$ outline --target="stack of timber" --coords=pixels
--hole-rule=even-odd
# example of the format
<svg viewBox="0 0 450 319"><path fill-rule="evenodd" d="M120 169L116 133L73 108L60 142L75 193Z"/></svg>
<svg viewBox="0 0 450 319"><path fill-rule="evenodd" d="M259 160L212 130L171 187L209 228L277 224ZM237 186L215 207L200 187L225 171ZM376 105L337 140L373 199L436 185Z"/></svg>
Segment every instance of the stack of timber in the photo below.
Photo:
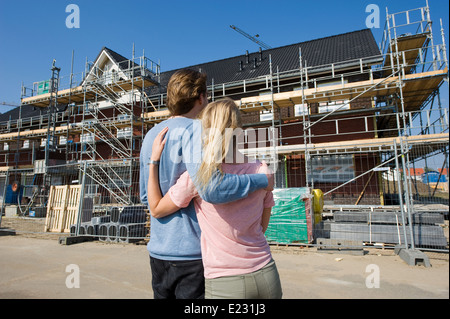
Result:
<svg viewBox="0 0 450 319"><path fill-rule="evenodd" d="M362 241L367 244L388 244L397 245L411 242L411 227L413 233L414 243L416 247L430 248L435 248L439 249L448 247L448 241L444 234L443 226L444 224L444 214L440 212L425 211L412 213L410 221L405 215L404 222L400 211L346 210L348 211L334 211L332 219L323 221L316 226L315 231L315 238L328 238L332 239Z"/></svg>

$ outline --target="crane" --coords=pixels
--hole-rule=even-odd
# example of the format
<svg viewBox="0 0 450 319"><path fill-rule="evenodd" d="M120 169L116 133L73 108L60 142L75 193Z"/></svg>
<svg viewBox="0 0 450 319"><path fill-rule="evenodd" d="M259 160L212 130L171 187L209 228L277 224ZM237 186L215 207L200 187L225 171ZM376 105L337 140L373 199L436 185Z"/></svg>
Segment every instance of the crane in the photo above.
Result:
<svg viewBox="0 0 450 319"><path fill-rule="evenodd" d="M3 101L0 101L0 109L2 109L3 106L8 107L4 109L6 111L1 110L0 112L0 114L4 112L7 112L15 108L21 106L16 104Z"/></svg>
<svg viewBox="0 0 450 319"><path fill-rule="evenodd" d="M15 104L2 101L1 103L0 101L0 105L11 106L16 107L21 106L16 104Z"/></svg>
<svg viewBox="0 0 450 319"><path fill-rule="evenodd" d="M231 28L236 31L243 35L252 41L258 44L265 49L271 49L272 47L261 41L255 38L260 36L258 34L254 37L237 27L233 25L230 25L230 29Z"/></svg>

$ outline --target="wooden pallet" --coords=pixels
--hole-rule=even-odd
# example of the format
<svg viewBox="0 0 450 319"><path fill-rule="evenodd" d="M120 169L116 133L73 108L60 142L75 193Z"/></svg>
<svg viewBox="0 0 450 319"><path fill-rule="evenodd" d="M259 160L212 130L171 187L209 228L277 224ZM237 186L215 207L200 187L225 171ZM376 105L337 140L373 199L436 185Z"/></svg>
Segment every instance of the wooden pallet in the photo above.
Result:
<svg viewBox="0 0 450 319"><path fill-rule="evenodd" d="M47 232L70 232L70 225L77 223L79 209L81 190L81 185L63 185L61 186L51 186L47 207L47 213L44 231Z"/></svg>

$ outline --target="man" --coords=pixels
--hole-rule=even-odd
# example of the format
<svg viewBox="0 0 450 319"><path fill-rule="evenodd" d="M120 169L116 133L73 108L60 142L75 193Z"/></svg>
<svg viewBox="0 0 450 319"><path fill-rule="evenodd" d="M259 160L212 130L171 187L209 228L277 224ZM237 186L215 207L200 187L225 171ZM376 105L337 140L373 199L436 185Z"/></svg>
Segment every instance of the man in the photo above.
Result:
<svg viewBox="0 0 450 319"><path fill-rule="evenodd" d="M208 103L207 96L206 75L196 71L184 69L174 73L169 81L167 89L167 105L172 117L160 123L152 128L145 136L140 155L140 194L142 203L147 204L147 190L149 166L153 141L156 135L166 127L170 129L165 137L167 141L159 164L159 182L163 196L186 169L195 183L195 174L201 161L201 125L195 118ZM152 275L152 286L155 299L170 298L189 299L204 298L204 280L200 244L200 231L194 206L192 201L188 206L166 217L160 218L151 217L151 235L147 248L149 252ZM226 174L223 179L213 178L211 183L217 183L217 187L212 191L204 191L200 195L204 200L214 204L229 202L246 197L249 193L262 188L271 189L273 185L273 176L268 176L264 174L242 175L232 175Z"/></svg>

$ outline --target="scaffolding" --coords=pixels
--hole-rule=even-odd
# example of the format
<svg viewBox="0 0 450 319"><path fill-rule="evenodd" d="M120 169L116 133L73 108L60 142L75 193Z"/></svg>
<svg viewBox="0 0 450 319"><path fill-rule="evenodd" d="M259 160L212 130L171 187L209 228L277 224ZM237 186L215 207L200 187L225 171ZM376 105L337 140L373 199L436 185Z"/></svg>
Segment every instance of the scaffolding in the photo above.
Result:
<svg viewBox="0 0 450 319"><path fill-rule="evenodd" d="M314 88L303 89L299 92L293 92L270 98L281 106L297 99L299 104L308 106L307 118L303 116L303 130L304 144L291 147L279 147L281 153L292 154L293 152L303 154L305 164L306 186L311 182L311 188L315 187L315 178L314 169L321 165L320 160L339 154L353 154L355 162L356 154L363 155L373 159L372 164L367 166L358 176L346 176L348 180L324 191L325 198L357 180L362 180L363 188L354 205L344 205L346 209L373 210L377 205L366 207L358 205L372 179L378 179L379 184L387 174L382 172L393 172L398 198L398 207L390 207L400 213L400 223L403 227L404 241L399 237L398 244L403 244L405 248L414 250L416 243L423 248L446 248L446 241L428 241L417 235L423 230L416 229L413 221L418 214L423 199L417 188L417 180L411 174L411 168L419 160L424 159L427 166L427 158L439 154L443 155L442 166L437 185L446 166L448 184L448 108L442 107L440 100L440 88L448 79L448 64L444 33L441 20L441 29L442 43L437 46L434 42L430 14L428 3L426 7L391 14L387 13L386 25L381 50L383 57L383 63L369 69L369 80L351 84L344 83L344 75L341 74L341 84L321 90L314 84ZM345 124L348 119L342 118L329 119L357 99L369 97L373 104L373 113L365 115L360 113L357 117L364 122L364 133L375 134L372 139L356 139L352 141L314 144L310 141L322 138L312 133L312 127L321 122L331 124L336 135L345 134ZM328 113L313 120L310 108L312 102L326 102L333 99L342 99L346 101ZM448 192L440 202L443 206L426 207L428 211L440 213L448 211ZM353 224L346 233L340 232L341 239L362 239L352 234L356 228ZM401 29L415 27L417 31L409 34ZM380 196L379 205L385 206L385 196ZM305 75L308 84L308 68L300 73ZM258 99L259 103L270 103L269 99ZM419 14L417 20L412 18L417 11ZM402 15L405 22L397 24ZM372 132L370 128L370 122L374 123ZM426 59L431 51L432 59ZM438 227L436 232L443 231ZM320 188L325 185L318 183ZM364 72L362 65L360 71Z"/></svg>
<svg viewBox="0 0 450 319"><path fill-rule="evenodd" d="M442 43L435 45L433 37L432 24L428 5L424 7L387 15L386 25L380 48L380 55L330 64L308 67L299 49L299 69L282 72L274 72L271 65L269 74L259 79L259 83L266 83L265 88L270 94L259 95L260 87L251 91L252 80L222 84L218 87L213 83L208 89L213 100L223 96L248 95L234 100L244 114L263 111L272 111L272 122L279 111L297 108L300 112L287 112L287 116L279 116L276 122L265 125L277 127L280 141L272 146L275 152L284 156L289 155L282 152L284 144L288 144L292 154L302 153L307 157L319 155L313 145L330 140L336 140L335 144L327 143L327 153L334 153L333 148L341 149L342 140L351 139L355 145L360 145L364 139L441 133L441 142L445 143L448 130L448 109L442 106L440 100L440 88L448 80L448 63L443 28L441 23ZM149 123L157 123L168 118L169 112L165 109L164 94L149 97L154 101L151 105L157 105L157 110L145 113L145 120ZM299 83L300 89L283 91L280 81L289 77L295 77ZM359 120L362 126L359 131L345 129L349 122ZM300 134L284 136L282 132L294 125ZM371 104L371 108L360 108L352 106L363 101ZM313 131L319 126L327 126L333 128L325 132ZM260 148L257 153L269 156L268 152ZM313 186L314 181L307 177L304 182ZM320 108L328 108L329 112L321 114ZM311 168L306 167L306 175L311 174ZM307 158L305 165L309 165L312 161ZM322 86L325 81L333 85Z"/></svg>
<svg viewBox="0 0 450 319"><path fill-rule="evenodd" d="M141 118L142 111L146 105L142 95L147 86L158 85L157 78L159 74L159 66L144 56L134 58L134 47L132 60L123 60L119 62L118 69L110 69L100 68L98 63L93 63L82 85L83 91L83 109L81 119L80 139L82 156L80 160L90 162L84 172L96 184L107 189L113 203L117 203L121 205L133 205L133 200L136 195L132 193L132 172L138 164L134 159L138 153L143 130ZM100 141L108 146L108 153L100 149Z"/></svg>
<svg viewBox="0 0 450 319"><path fill-rule="evenodd" d="M397 225L409 225L402 233L409 238L401 238L398 243L414 249L415 241L423 247L437 247L446 249L446 242L438 244L414 238L412 219L424 210L447 215L448 206L448 159L448 140L449 120L448 107L441 105L440 90L442 85L448 85L448 63L443 26L441 21L441 43L436 45L433 35L429 4L424 7L391 14L387 11L386 25L380 48L380 55L325 65L309 67L299 48L299 71L274 72L270 62L270 73L258 81L267 85L263 88L270 94L260 94L261 88L255 88L251 95L251 81L227 83L218 88L213 84L208 88L213 100L223 96L248 95L234 100L244 115L253 112L272 112L272 120L255 125L265 125L273 132L277 130L279 139L270 146L250 148L244 142L242 146L247 155L268 160L276 170L276 186L280 188L306 186L312 188L319 188L324 191L325 209L330 212L342 209L372 211L381 207L398 213ZM420 182L412 173L422 160L427 168L430 158L438 158L440 171L436 186L425 181ZM345 175L336 181L327 180L320 171L325 161L330 166L340 166L349 158L354 173ZM145 113L146 120L151 123L158 123L170 115L161 102L156 112ZM283 91L280 85L282 79L295 76L300 89ZM165 100L162 95L154 98L155 104ZM371 107L354 107L359 104L369 104ZM423 196L423 187L431 196ZM439 182L443 188L443 193L438 190ZM295 130L298 134L283 134ZM446 174L446 182L441 180L441 176ZM359 122L359 129L351 127ZM357 193L354 198L349 193ZM332 83L325 86L321 83Z"/></svg>
<svg viewBox="0 0 450 319"><path fill-rule="evenodd" d="M80 74L71 73L69 77L59 78L59 70L53 61L51 81L34 82L32 87L23 86L20 111L25 104L39 109L42 115L22 121L21 115L15 123L9 123L8 128L11 132L16 125L17 132L2 134L1 139L5 141L17 139L16 153L22 148L24 141L36 141L31 143L32 157L29 161L35 166L33 183L44 185L51 185L51 176L47 168L56 164L89 163L85 165L78 165L78 181L86 174L87 178L86 184L99 190L98 194L102 193L106 202L122 205L132 205L136 203L137 189L132 187L132 172L138 165L136 159L143 137L144 130L142 116L146 101L142 96L147 87L159 85L160 66L144 55L135 58L133 45L133 57L129 60L104 47L94 63L86 60L85 71ZM36 200L34 204L44 206L49 187L45 186L47 190L41 194L42 200ZM39 146L43 146L45 155L43 163L39 158ZM19 156L15 156L15 166L6 166L11 169L18 169ZM41 165L43 170L36 169L37 165ZM73 174L73 165L68 173Z"/></svg>

